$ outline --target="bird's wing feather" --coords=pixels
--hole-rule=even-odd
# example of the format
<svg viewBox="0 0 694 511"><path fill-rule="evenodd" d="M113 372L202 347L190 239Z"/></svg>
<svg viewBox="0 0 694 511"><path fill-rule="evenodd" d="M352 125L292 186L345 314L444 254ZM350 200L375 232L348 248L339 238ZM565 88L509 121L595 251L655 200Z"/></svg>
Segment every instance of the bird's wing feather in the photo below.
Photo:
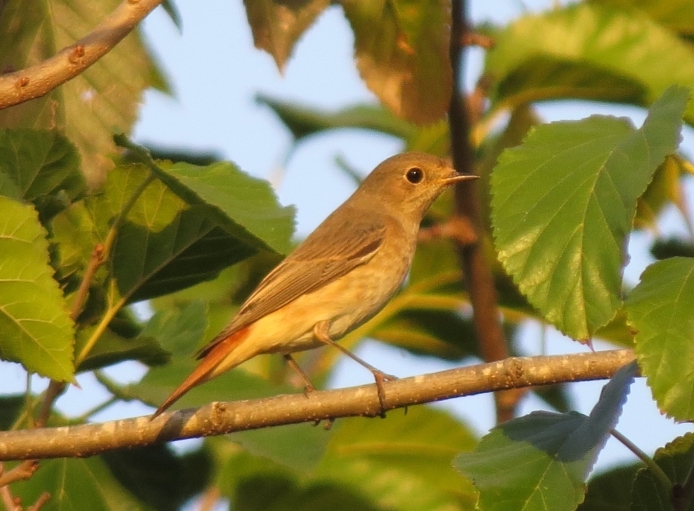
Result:
<svg viewBox="0 0 694 511"><path fill-rule="evenodd" d="M348 214L332 215L293 252L263 279L252 295L248 298L230 324L198 354L201 358L219 342L240 329L277 310L303 295L316 290L344 275L356 267L369 261L376 253L385 239L385 222L372 213L365 218L343 206L342 211Z"/></svg>

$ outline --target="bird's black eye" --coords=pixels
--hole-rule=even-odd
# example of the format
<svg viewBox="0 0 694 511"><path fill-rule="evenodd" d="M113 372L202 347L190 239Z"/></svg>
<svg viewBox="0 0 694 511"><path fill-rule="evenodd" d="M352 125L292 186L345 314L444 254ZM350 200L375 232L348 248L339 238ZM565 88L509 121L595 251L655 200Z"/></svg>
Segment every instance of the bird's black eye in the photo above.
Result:
<svg viewBox="0 0 694 511"><path fill-rule="evenodd" d="M423 180L424 176L424 172L419 167L413 167L408 170L406 174L406 178L410 183L414 184L418 184Z"/></svg>

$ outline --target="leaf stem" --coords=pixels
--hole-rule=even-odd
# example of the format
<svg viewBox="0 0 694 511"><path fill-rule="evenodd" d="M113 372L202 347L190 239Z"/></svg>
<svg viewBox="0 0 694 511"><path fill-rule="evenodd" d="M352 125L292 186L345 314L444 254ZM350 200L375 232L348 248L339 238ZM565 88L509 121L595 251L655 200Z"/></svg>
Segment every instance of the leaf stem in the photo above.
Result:
<svg viewBox="0 0 694 511"><path fill-rule="evenodd" d="M632 442L625 436L620 433L615 429L612 429L611 433L613 437L623 444L628 449L644 462L654 475L662 484L668 496L672 492L673 483L667 475L657 463L647 454Z"/></svg>

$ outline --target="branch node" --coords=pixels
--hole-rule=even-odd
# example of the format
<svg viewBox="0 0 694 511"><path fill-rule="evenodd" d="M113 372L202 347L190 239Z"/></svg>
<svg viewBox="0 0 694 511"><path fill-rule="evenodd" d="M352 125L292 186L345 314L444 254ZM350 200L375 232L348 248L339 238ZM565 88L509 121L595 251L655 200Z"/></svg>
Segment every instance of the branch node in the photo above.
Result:
<svg viewBox="0 0 694 511"><path fill-rule="evenodd" d="M84 45L80 44L76 44L72 50L68 58L69 62L76 65L82 63L82 60L85 54L85 50Z"/></svg>

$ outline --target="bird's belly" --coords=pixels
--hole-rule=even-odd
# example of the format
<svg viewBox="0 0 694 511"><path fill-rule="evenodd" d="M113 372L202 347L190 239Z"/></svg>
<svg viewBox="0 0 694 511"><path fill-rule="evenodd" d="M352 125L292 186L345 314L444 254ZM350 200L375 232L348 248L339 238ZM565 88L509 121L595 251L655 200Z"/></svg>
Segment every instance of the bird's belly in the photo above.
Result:
<svg viewBox="0 0 694 511"><path fill-rule="evenodd" d="M326 285L311 293L306 294L259 320L253 326L253 332L262 332L262 338L255 339L262 348L258 353L290 353L314 348L324 345L313 336L314 325L327 320L329 324L329 334L333 340L337 340L375 315L395 293L403 281L410 262L397 257L396 260L385 261L383 265L372 266L368 264L355 268L348 274ZM371 263L380 262L374 258Z"/></svg>

